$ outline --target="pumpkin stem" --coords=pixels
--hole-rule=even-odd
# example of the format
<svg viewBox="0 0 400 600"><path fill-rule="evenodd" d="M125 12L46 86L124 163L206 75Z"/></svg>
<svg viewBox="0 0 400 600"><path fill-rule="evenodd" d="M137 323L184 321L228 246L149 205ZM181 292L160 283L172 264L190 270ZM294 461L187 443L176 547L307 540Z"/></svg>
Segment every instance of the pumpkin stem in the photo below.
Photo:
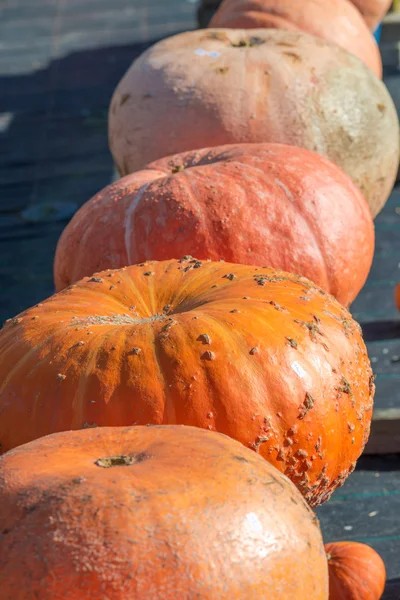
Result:
<svg viewBox="0 0 400 600"><path fill-rule="evenodd" d="M128 455L114 456L101 458L95 461L96 465L103 468L108 468L120 466L130 466L139 462L142 462L150 457L145 453L137 453L139 454Z"/></svg>
<svg viewBox="0 0 400 600"><path fill-rule="evenodd" d="M178 173L184 170L185 168L185 166L181 164L180 165L176 165L171 168L171 172L174 174Z"/></svg>
<svg viewBox="0 0 400 600"><path fill-rule="evenodd" d="M239 40L239 42L235 43L231 43L232 47L252 47L261 45L265 43L265 40L255 37L253 37L249 39L251 40Z"/></svg>

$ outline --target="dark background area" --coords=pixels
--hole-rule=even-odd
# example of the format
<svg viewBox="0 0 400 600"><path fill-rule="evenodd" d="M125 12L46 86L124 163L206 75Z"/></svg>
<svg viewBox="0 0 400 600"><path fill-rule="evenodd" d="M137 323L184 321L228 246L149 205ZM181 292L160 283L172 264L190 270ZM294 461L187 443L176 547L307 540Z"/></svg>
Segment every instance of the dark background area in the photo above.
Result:
<svg viewBox="0 0 400 600"><path fill-rule="evenodd" d="M107 140L107 112L113 89L132 61L151 44L166 36L196 27L194 2L185 0L10 0L0 2L0 320L9 318L53 293L52 264L56 243L68 220L56 220L59 210L69 215L114 178L114 170ZM356 471L330 501L318 511L326 541L349 539L369 543L380 552L387 565L389 581L385 600L400 600L400 460L398 456L362 457ZM400 410L400 322L393 298L394 287L400 279L400 191L395 189L385 209L376 221L377 242L374 264L367 284L352 308L353 315L362 323L374 369L377 374L377 408ZM398 106L400 102L400 71L393 65L385 73L385 80Z"/></svg>

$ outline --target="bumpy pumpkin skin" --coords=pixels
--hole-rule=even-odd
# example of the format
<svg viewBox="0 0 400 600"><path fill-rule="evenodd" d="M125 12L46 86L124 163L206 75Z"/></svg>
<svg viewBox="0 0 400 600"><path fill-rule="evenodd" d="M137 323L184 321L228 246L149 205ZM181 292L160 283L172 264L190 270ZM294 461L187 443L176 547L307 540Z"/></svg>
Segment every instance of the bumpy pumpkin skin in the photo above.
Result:
<svg viewBox="0 0 400 600"><path fill-rule="evenodd" d="M361 14L349 0L301 0L236 0L225 0L210 22L210 27L221 28L234 28L245 29L264 28L283 29L293 31L302 31L309 34L337 44L361 60L380 78L382 77L382 62L380 52L377 44Z"/></svg>
<svg viewBox="0 0 400 600"><path fill-rule="evenodd" d="M292 479L312 506L327 500L352 470L368 439L373 405L374 384L368 357L359 326L342 306L306 279L272 269L186 259L179 261L151 262L117 271L107 271L85 279L6 323L0 335L0 438L3 451L50 433L92 426L119 426L137 424L184 424L219 431L254 449Z"/></svg>
<svg viewBox="0 0 400 600"><path fill-rule="evenodd" d="M378 24L382 20L389 10L393 0L351 0L352 2L362 14L367 24L373 32L375 30Z"/></svg>
<svg viewBox="0 0 400 600"><path fill-rule="evenodd" d="M196 599L279 600L328 600L328 570L318 521L289 480L261 458L227 437L195 428L177 426L112 428L56 434L18 448L0 458L0 531L7 531L0 538L0 567L2 575L1 600L24 600L35 597L45 600L192 600Z"/></svg>
<svg viewBox="0 0 400 600"><path fill-rule="evenodd" d="M372 263L374 248L374 226L366 201L347 175L327 160L306 150L282 145L249 144L238 146L227 146L181 154L149 164L147 171L139 172L118 181L99 193L76 214L65 230L58 245L55 262L55 280L57 291L96 271L139 263L147 259L161 260L182 256L186 251L199 258L221 259L240 264L267 265L307 277L347 306L353 301L364 284Z"/></svg>
<svg viewBox="0 0 400 600"><path fill-rule="evenodd" d="M132 173L158 158L188 150L235 143L273 142L307 148L330 159L345 171L362 191L374 216L381 210L393 187L399 165L399 133L397 112L385 85L359 60L339 47L303 33L260 29L254 30L210 29L180 34L156 44L135 61L117 87L112 100L109 115L109 138L114 160L121 175Z"/></svg>
<svg viewBox="0 0 400 600"><path fill-rule="evenodd" d="M329 582L329 600L380 600L384 592L386 580L386 569L383 561L377 552L369 546L361 543L353 542L336 542L325 545L325 549L328 556Z"/></svg>

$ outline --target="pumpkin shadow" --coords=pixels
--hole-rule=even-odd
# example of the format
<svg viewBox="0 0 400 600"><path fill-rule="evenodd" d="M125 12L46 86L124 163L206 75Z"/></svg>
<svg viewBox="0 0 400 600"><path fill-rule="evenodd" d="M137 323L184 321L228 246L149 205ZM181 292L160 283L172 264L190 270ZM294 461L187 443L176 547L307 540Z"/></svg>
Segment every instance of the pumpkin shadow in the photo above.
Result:
<svg viewBox="0 0 400 600"><path fill-rule="evenodd" d="M365 342L370 342L382 340L396 339L400 339L400 321L384 321L380 322L373 322L362 324L361 325Z"/></svg>
<svg viewBox="0 0 400 600"><path fill-rule="evenodd" d="M399 600L400 598L400 578L395 578L397 579L388 580L386 586L385 592L382 598L382 600Z"/></svg>
<svg viewBox="0 0 400 600"><path fill-rule="evenodd" d="M108 146L107 123L108 107L115 87L133 60L156 40L143 43L136 43L123 46L114 46L74 52L28 73L0 76L0 187L0 319L0 323L54 293L52 270L53 257L59 236L74 211L112 181L115 174L113 162ZM67 203L73 207L69 214L53 219L46 218L46 210L57 204ZM25 217L27 209L40 212L38 220L30 223ZM10 69L14 68L10 55Z"/></svg>
<svg viewBox="0 0 400 600"><path fill-rule="evenodd" d="M363 455L358 459L356 469L366 471L381 472L400 471L400 455L396 454L387 454L385 455ZM399 600L400 596L396 599Z"/></svg>

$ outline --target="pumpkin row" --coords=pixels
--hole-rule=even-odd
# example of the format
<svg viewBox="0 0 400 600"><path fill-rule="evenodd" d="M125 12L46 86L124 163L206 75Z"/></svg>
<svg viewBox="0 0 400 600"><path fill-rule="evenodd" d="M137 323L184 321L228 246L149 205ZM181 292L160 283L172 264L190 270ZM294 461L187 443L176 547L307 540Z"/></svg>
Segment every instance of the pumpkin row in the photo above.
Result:
<svg viewBox="0 0 400 600"><path fill-rule="evenodd" d="M364 195L374 217L382 209L391 191L399 166L399 127L396 109L386 87L366 65L341 47L303 32L268 29L223 29L219 28L182 33L155 44L136 60L119 83L112 98L109 115L109 131L110 147L120 175L127 175L162 157L185 151L237 143L281 143L308 149L328 158L348 174Z"/></svg>
<svg viewBox="0 0 400 600"><path fill-rule="evenodd" d="M383 83L359 60L337 46L304 33L265 29L253 30L212 29L181 34L156 44L135 61L116 89L110 108L110 145L122 179L99 193L77 213L58 243L54 270L57 290L104 268L117 268L149 259L163 260L191 253L194 257L256 265L266 264L308 277L348 307L356 297L366 280L372 262L374 246L373 217L381 210L392 189L399 163L399 125L394 105Z"/></svg>
<svg viewBox="0 0 400 600"><path fill-rule="evenodd" d="M0 493L0 571L6 573L5 598L14 600L34 594L44 598L136 597L141 598L292 598L322 600L359 592L367 577L370 600L380 598L385 582L385 568L373 550L360 546L325 548L312 507L325 502L353 470L369 436L375 383L360 328L346 309L362 288L371 266L374 244L373 217L381 210L392 188L398 167L399 133L397 114L381 77L380 55L358 11L342 0L328 9L359 32L338 45L338 27L318 28L319 1L295 8L287 2L242 2L226 0L213 20L218 28L178 35L158 43L137 59L116 89L109 112L110 147L122 178L95 196L76 214L59 240L54 267L57 294L7 322L0 334L0 478L3 483ZM249 7L263 29L252 29Z"/></svg>

